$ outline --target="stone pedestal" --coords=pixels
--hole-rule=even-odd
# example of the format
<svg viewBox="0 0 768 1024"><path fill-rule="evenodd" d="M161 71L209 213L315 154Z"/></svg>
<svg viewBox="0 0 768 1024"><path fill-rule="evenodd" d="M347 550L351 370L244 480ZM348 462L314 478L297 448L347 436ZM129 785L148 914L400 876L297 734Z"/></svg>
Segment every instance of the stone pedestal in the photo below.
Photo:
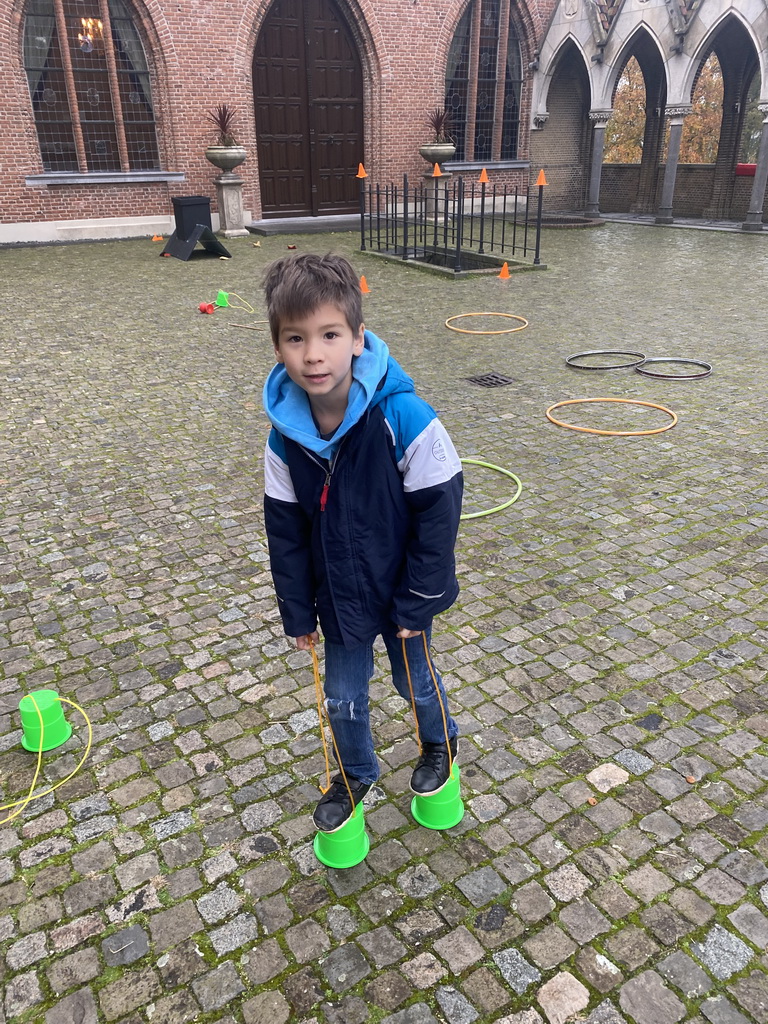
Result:
<svg viewBox="0 0 768 1024"><path fill-rule="evenodd" d="M230 172L223 174L215 179L220 225L220 233L227 237L245 236L249 232L245 229L244 222L242 187L245 180Z"/></svg>
<svg viewBox="0 0 768 1024"><path fill-rule="evenodd" d="M432 221L436 220L440 221L450 219L451 215L451 203L449 198L446 216L445 196L453 173L444 171L441 177L435 177L429 172L424 175L426 197L426 204L425 215L427 220Z"/></svg>

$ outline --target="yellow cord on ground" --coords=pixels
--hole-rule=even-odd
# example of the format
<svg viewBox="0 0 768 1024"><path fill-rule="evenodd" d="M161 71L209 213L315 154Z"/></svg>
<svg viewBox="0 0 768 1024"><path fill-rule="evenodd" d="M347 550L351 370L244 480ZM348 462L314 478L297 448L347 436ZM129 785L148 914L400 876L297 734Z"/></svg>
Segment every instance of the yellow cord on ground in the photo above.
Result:
<svg viewBox="0 0 768 1024"><path fill-rule="evenodd" d="M514 333L525 329L530 323L523 317L511 314L498 312L473 312L459 314L448 318L445 322L445 326L456 332L479 335L492 335ZM465 329L453 326L451 321L471 316L495 316L512 319L520 322L521 326L494 331Z"/></svg>
<svg viewBox="0 0 768 1024"><path fill-rule="evenodd" d="M512 498L501 504L490 509L472 513L462 513L460 519L464 520L477 518L489 515L504 510L513 504L520 496L522 489L522 483L518 477L510 471L494 464L480 460L461 458L460 463L465 464L476 465L499 472L510 478L516 483L517 489Z"/></svg>
<svg viewBox="0 0 768 1024"><path fill-rule="evenodd" d="M7 810L15 807L19 809L0 821L0 825L4 825L22 813L28 804L49 794L62 786L77 774L87 758L92 745L92 726L90 720L84 710L75 702L57 695L56 699L73 707L84 717L88 731L88 738L84 754L74 770L63 779L39 793L32 795L41 770L44 737L42 715L34 698L30 693L29 697L37 712L41 727L40 746L38 752L38 759L35 774L28 795L23 799L0 806L0 810Z"/></svg>

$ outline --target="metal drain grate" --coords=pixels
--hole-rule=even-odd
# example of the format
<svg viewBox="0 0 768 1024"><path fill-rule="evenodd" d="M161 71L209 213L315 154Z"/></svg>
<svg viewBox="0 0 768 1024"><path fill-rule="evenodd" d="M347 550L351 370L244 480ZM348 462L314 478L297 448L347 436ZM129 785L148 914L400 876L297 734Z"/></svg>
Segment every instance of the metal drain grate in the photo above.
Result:
<svg viewBox="0 0 768 1024"><path fill-rule="evenodd" d="M486 374L465 378L470 382L479 386L487 388L492 388L501 387L513 383L513 379L499 373L493 372Z"/></svg>

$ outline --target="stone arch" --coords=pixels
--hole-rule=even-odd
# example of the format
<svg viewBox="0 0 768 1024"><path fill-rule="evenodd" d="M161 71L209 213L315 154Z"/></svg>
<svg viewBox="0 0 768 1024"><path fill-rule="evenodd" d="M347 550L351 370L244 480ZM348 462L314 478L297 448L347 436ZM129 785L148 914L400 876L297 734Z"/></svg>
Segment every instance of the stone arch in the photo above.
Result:
<svg viewBox="0 0 768 1024"><path fill-rule="evenodd" d="M551 86L552 80L565 53L573 49L580 55L584 70L589 82L590 92L590 108L592 104L592 82L590 72L590 62L580 41L574 33L570 32L560 40L556 48L547 58L546 66L541 68L536 78L532 108L532 118L533 126L537 127L536 121L542 122L546 121L548 114L549 91Z"/></svg>
<svg viewBox="0 0 768 1024"><path fill-rule="evenodd" d="M540 112L545 101L548 109L534 116L534 129L531 136L531 164L545 168L548 186L544 193L548 211L582 209L585 203L591 152L591 134L588 114L591 106L591 89L589 73L582 48L572 36L564 40L548 63L546 75L547 87L539 107Z"/></svg>
<svg viewBox="0 0 768 1024"><path fill-rule="evenodd" d="M667 85L666 67L657 39L645 25L639 25L626 39L612 65L610 74L606 76L606 84L611 86L610 94L605 94L605 109L612 109L616 89L628 61L634 57L642 72L645 89L645 122L641 146L642 152L640 165L610 165L612 173L605 167L601 179L601 208L608 210L617 207L641 214L656 210L659 169L664 144Z"/></svg>
<svg viewBox="0 0 768 1024"><path fill-rule="evenodd" d="M722 32L740 28L744 32L743 41L748 41L757 60L761 75L761 96L768 102L768 48L762 47L756 28L756 23L748 20L743 13L733 8L720 13L708 23L704 19L709 10L705 4L697 14L695 26L698 31L690 33L687 41L691 48L689 59L679 80L679 85L674 94L680 96L680 101L690 103L694 84L700 66L715 46ZM766 10L764 21L766 33L768 33L768 10Z"/></svg>
<svg viewBox="0 0 768 1024"><path fill-rule="evenodd" d="M747 96L754 74L760 71L760 53L749 23L732 9L713 23L699 41L692 57L686 78L688 102L692 99L694 86L699 69L710 53L715 53L721 68L723 87L723 104L716 159L712 175L708 201L704 205L699 215L710 218L730 218L733 214L738 184L735 173L743 128Z"/></svg>

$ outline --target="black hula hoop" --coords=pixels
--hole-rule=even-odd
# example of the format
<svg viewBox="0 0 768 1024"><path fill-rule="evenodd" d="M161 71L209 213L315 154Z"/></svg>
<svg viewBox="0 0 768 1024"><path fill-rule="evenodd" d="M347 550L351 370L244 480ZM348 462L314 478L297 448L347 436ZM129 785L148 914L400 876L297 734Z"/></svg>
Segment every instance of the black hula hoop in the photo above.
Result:
<svg viewBox="0 0 768 1024"><path fill-rule="evenodd" d="M648 361L643 353L619 350L594 350L573 354L565 358L566 365L577 370L606 370L628 368L636 368L638 365ZM629 362L598 365L584 365L575 363L574 360L589 356L602 356L604 355L629 355L637 358Z"/></svg>
<svg viewBox="0 0 768 1024"><path fill-rule="evenodd" d="M636 371L646 376L658 379L680 380L703 379L711 375L713 368L707 361L673 357L653 357L644 360L641 364L635 366ZM657 373L643 369L647 364L660 362L690 365L704 368L704 372L687 374L671 374Z"/></svg>

